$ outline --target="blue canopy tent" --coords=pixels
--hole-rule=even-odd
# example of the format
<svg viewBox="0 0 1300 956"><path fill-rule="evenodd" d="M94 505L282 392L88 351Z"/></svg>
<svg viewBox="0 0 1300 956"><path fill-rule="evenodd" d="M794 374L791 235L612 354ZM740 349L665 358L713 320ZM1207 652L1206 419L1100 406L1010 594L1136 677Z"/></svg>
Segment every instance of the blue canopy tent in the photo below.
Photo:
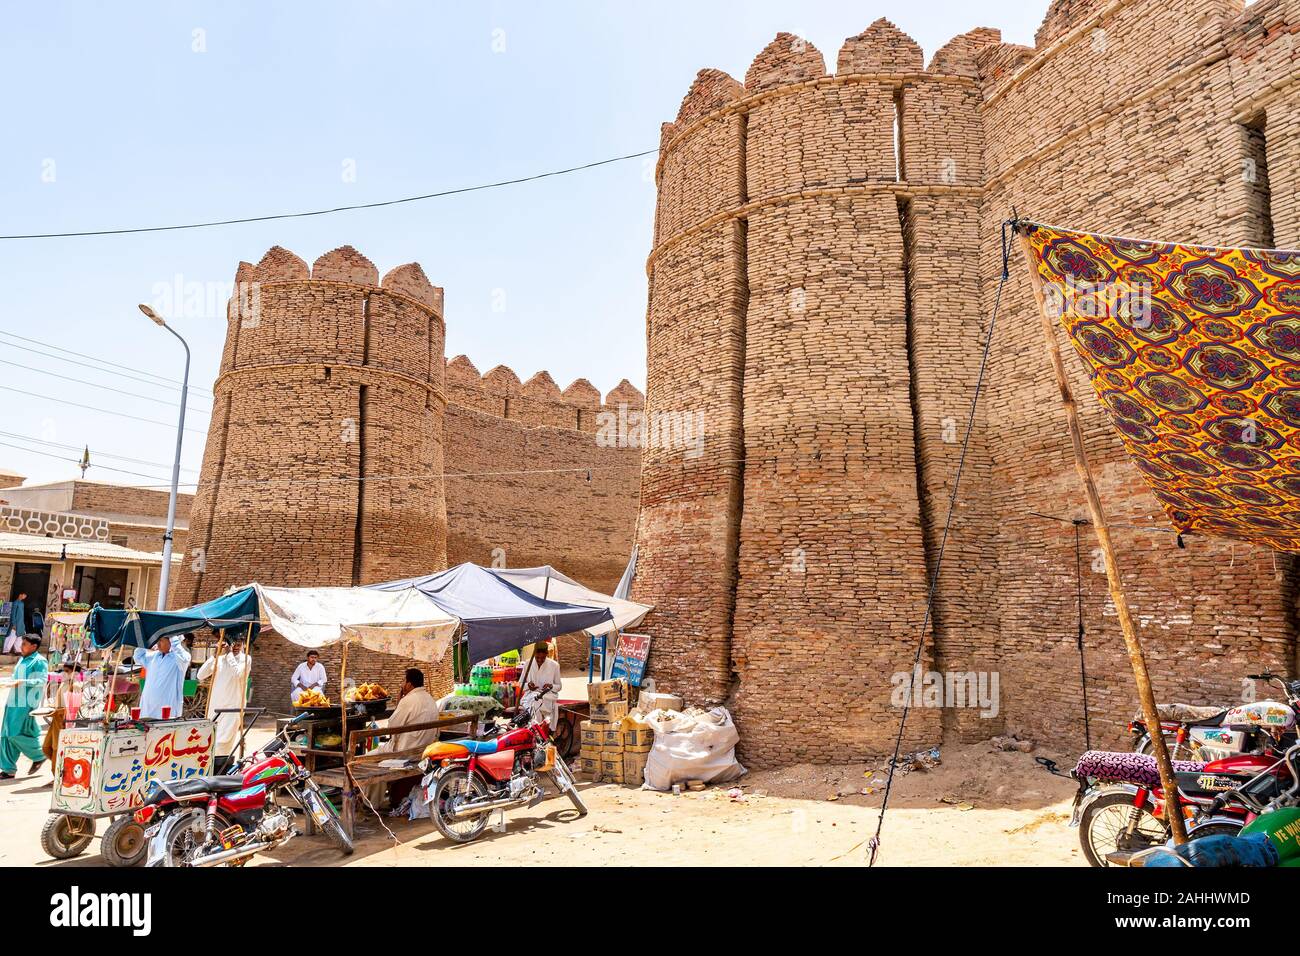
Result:
<svg viewBox="0 0 1300 956"><path fill-rule="evenodd" d="M608 607L596 608L552 601L535 596L499 577L490 570L470 563L464 563L437 574L372 585L375 590L393 591L414 587L444 611L462 620L468 645L468 660L476 662L540 641L594 627L614 620Z"/></svg>
<svg viewBox="0 0 1300 956"><path fill-rule="evenodd" d="M221 631L234 629L251 642L260 630L259 602L254 588L248 587L210 601L182 610L167 612L131 610L108 610L96 605L89 614L87 630L95 649L118 647L153 647L160 638L190 633L205 628Z"/></svg>

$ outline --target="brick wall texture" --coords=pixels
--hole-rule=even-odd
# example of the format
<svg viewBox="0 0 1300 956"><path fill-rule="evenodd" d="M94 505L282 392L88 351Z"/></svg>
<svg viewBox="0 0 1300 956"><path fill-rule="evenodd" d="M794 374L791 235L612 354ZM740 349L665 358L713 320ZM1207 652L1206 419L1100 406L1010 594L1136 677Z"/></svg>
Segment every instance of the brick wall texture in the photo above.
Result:
<svg viewBox="0 0 1300 956"><path fill-rule="evenodd" d="M925 63L920 46L883 19L844 43L831 76L824 56L802 38L780 33L739 80L703 69L661 136L655 233L649 270L647 415L699 411L707 426L701 449L649 444L642 453L639 598L658 605L644 627L655 639L649 669L662 688L734 707L745 759L758 765L850 759L889 751L899 723L889 677L911 668L1002 264L998 228L1015 210L1030 219L1121 235L1220 244L1300 247L1300 0L1055 0L1031 48L1003 44L996 29L957 36ZM1074 528L1033 516L1087 517L1026 271L1015 251L921 661L927 669L999 672L1000 714L987 720L970 708L912 710L907 748L1014 731L1074 752L1084 747L1076 629ZM1242 675L1264 667L1294 670L1298 572L1293 557L1226 541L1192 537L1181 550L1091 394L1082 365L1062 342L1130 599L1139 620L1158 697L1206 704L1240 699ZM1089 528L1082 531L1088 697L1094 745L1118 745L1136 704L1133 681Z"/></svg>
<svg viewBox="0 0 1300 956"><path fill-rule="evenodd" d="M601 424L640 410L645 400L625 381L604 399L583 379L562 392L544 371L522 384L510 369L498 368L481 377L465 357L445 361L442 289L432 286L418 264L399 266L380 278L377 268L351 246L327 252L312 265L276 246L258 264L240 263L199 485L192 505L185 565L175 576L169 603L180 608L254 581L277 586L354 586L438 571L461 561L514 566L551 563L592 586L613 589L630 552L637 509L640 448L599 441ZM282 710L288 706L288 680L302 650L270 633L254 649L254 702ZM422 666L433 692L450 690L450 661L435 666L352 648L347 673L359 680L379 680L395 691L407 666ZM328 650L322 657L333 682L339 678L340 654Z"/></svg>

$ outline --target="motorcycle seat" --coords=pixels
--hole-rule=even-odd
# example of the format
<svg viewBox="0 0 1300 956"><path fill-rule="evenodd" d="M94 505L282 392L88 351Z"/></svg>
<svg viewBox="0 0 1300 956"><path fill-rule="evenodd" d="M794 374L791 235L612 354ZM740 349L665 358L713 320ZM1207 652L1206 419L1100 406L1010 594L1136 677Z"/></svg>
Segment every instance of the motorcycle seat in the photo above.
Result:
<svg viewBox="0 0 1300 956"><path fill-rule="evenodd" d="M1088 751L1079 758L1075 771L1076 778L1094 778L1104 781L1130 783L1149 790L1160 786L1160 780L1155 758L1149 755L1127 752ZM1183 761L1172 761L1173 770L1177 773L1198 773L1205 765L1199 762Z"/></svg>
<svg viewBox="0 0 1300 956"><path fill-rule="evenodd" d="M1200 723L1221 718L1226 711L1226 707L1191 705L1183 703L1159 703L1157 707L1157 715L1162 722L1185 723ZM1142 712L1138 711L1134 719L1141 720L1145 719Z"/></svg>
<svg viewBox="0 0 1300 956"><path fill-rule="evenodd" d="M454 742L463 747L471 753L478 755L484 755L496 753L498 749L498 739L477 740L465 739L459 739Z"/></svg>
<svg viewBox="0 0 1300 956"><path fill-rule="evenodd" d="M244 788L243 776L237 775L227 776L199 776L177 781L166 781L166 788L177 798L206 794L235 792ZM159 781L159 792L162 792L163 781Z"/></svg>

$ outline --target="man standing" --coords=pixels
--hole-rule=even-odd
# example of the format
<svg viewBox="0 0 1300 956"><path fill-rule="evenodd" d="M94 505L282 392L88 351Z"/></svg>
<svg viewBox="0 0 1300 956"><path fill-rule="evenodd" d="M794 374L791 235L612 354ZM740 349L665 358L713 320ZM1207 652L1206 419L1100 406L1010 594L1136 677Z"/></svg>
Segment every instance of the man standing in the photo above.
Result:
<svg viewBox="0 0 1300 956"><path fill-rule="evenodd" d="M314 689L324 693L327 677L324 665L319 663L319 654L317 650L313 649L307 651L305 662L299 664L293 673L291 679L291 701L296 704L299 696L306 690Z"/></svg>
<svg viewBox="0 0 1300 956"><path fill-rule="evenodd" d="M160 719L164 717L178 718L182 715L184 680L192 656L185 646L183 637L179 639L174 647L170 637L161 637L152 649L137 647L133 654L135 663L146 668L145 686L140 701L141 716L147 719Z"/></svg>
<svg viewBox="0 0 1300 956"><path fill-rule="evenodd" d="M201 681L213 678L208 701L207 716L212 719L217 710L226 711L215 716L215 755L228 756L233 753L241 733L240 718L244 704L251 664L250 656L245 653L245 638L237 635L228 646L223 639L219 646L217 656L208 658L200 668L197 677Z"/></svg>
<svg viewBox="0 0 1300 956"><path fill-rule="evenodd" d="M39 729L30 712L43 702L48 667L43 655L39 654L40 636L28 635L23 638L20 644L21 657L8 684L11 688L3 713L3 722L0 726L0 779L12 779L16 773L18 755L26 756L32 763L30 772L35 773L44 761Z"/></svg>
<svg viewBox="0 0 1300 956"><path fill-rule="evenodd" d="M545 642L540 642L535 645L532 657L525 666L521 678L521 687L525 694L532 690L540 693L541 714L552 729L557 728L559 721L558 695L562 685L562 678L558 662L549 658L549 648Z"/></svg>
<svg viewBox="0 0 1300 956"><path fill-rule="evenodd" d="M11 604L9 632L3 646L3 653L8 654L20 653L21 640L26 633L26 612L25 607L26 593L20 591Z"/></svg>

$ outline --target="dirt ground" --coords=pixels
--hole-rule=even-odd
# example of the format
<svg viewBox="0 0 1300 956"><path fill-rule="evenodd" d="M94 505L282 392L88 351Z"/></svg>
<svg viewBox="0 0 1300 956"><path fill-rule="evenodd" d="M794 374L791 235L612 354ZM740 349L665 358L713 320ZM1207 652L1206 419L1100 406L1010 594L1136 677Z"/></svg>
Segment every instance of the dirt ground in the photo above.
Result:
<svg viewBox="0 0 1300 956"><path fill-rule="evenodd" d="M505 813L504 828L491 829L475 843L457 846L444 839L431 822L364 816L359 828L356 853L343 859L323 835L296 837L275 853L259 855L250 866L431 866L527 863L592 866L614 863L640 865L865 865L879 813L887 762L838 766L801 765L749 773L734 784L674 795L586 781L578 783L590 815L580 819L567 798L553 794L535 808ZM1048 773L1030 754L996 751L987 743L943 748L939 766L896 776L877 865L1014 866L1086 865L1078 846L1078 832L1067 827L1074 782ZM39 832L48 815L52 778L49 766L30 776L22 759L17 778L0 782L0 866L103 866L96 841L82 857L61 863L48 859L40 848ZM249 735L255 744L270 732L261 726ZM1073 762L1057 754L1043 752L1066 768Z"/></svg>
<svg viewBox="0 0 1300 956"><path fill-rule="evenodd" d="M534 808L505 814L503 831L490 830L473 845L448 843L430 822L385 818L393 836L371 815L363 819L354 856L342 859L323 836L298 837L273 854L259 856L252 865L430 866L527 863L587 866L615 863L645 865L864 865L867 860L867 841L875 830L884 776L876 766L802 766L750 773L737 784L675 795L580 781L590 814L580 819L566 798L553 795ZM1076 831L1067 827L1073 784L1046 771L1027 754L994 752L985 744L944 749L940 766L897 778L882 838L878 865L1017 866L1082 865ZM45 767L38 774L0 782L0 865L102 866L96 842L82 858L58 864L43 856L38 833L48 813L51 776ZM740 799L727 796L733 785L741 790Z"/></svg>

